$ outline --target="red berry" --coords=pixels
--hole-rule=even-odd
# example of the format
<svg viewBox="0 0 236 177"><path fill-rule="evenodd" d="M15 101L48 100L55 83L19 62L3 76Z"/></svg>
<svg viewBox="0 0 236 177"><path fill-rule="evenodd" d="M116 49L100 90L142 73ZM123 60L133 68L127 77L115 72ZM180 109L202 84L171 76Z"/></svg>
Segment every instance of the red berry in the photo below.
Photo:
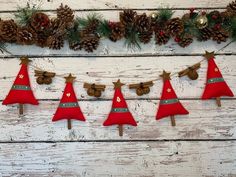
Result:
<svg viewBox="0 0 236 177"><path fill-rule="evenodd" d="M206 15L206 11L202 11L201 13L202 15Z"/></svg>
<svg viewBox="0 0 236 177"><path fill-rule="evenodd" d="M214 19L214 20L218 18L218 16L216 15L212 15L212 19Z"/></svg>
<svg viewBox="0 0 236 177"><path fill-rule="evenodd" d="M219 28L220 30L221 25L219 24L217 24L213 27L218 30Z"/></svg>
<svg viewBox="0 0 236 177"><path fill-rule="evenodd" d="M160 31L159 34L161 36L163 36L165 33L162 31Z"/></svg>
<svg viewBox="0 0 236 177"><path fill-rule="evenodd" d="M108 23L110 27L113 27L114 26L114 22L110 21Z"/></svg>
<svg viewBox="0 0 236 177"><path fill-rule="evenodd" d="M174 41L175 39L175 43L176 41L177 43L181 40L180 39L179 37L175 37Z"/></svg>
<svg viewBox="0 0 236 177"><path fill-rule="evenodd" d="M191 8L189 9L191 14L192 13L193 13L195 9L196 8Z"/></svg>

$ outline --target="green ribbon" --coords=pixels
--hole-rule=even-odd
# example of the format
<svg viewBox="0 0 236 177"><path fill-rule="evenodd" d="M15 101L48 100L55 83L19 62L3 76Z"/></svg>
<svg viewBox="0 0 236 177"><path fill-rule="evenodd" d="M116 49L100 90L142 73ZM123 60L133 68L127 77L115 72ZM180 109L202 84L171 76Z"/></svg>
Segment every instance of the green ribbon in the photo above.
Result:
<svg viewBox="0 0 236 177"><path fill-rule="evenodd" d="M211 84L212 83L224 82L224 79L222 78L210 78L212 79L208 79L207 83Z"/></svg>
<svg viewBox="0 0 236 177"><path fill-rule="evenodd" d="M167 100L162 100L161 99L160 104L164 105L169 104L173 104L179 102L179 100L177 99L165 99Z"/></svg>
<svg viewBox="0 0 236 177"><path fill-rule="evenodd" d="M112 108L111 112L121 112L119 113L129 112L128 108Z"/></svg>
<svg viewBox="0 0 236 177"><path fill-rule="evenodd" d="M79 107L78 103L76 102L69 102L67 103L61 103L60 102L59 107L65 108L78 107Z"/></svg>
<svg viewBox="0 0 236 177"><path fill-rule="evenodd" d="M30 86L20 85L13 85L11 89L14 90L31 90Z"/></svg>

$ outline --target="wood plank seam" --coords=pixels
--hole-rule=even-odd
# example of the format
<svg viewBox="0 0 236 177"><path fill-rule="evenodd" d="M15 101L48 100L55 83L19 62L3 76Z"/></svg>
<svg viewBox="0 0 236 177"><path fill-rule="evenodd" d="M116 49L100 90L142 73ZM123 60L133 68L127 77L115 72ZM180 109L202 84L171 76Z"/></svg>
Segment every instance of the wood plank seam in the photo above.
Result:
<svg viewBox="0 0 236 177"><path fill-rule="evenodd" d="M29 144L36 143L73 143L88 143L92 142L109 143L118 143L135 142L219 142L236 141L235 137L231 139L157 139L159 140L155 139L116 139L102 140L96 139L98 140L67 140L53 141L47 140L49 141L0 141L0 144L18 144L25 143Z"/></svg>

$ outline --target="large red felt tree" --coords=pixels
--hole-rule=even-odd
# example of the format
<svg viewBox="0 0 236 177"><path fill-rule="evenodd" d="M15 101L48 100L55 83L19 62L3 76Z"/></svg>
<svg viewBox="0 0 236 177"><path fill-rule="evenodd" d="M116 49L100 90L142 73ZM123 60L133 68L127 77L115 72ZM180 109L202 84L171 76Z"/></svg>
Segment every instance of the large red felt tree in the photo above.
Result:
<svg viewBox="0 0 236 177"><path fill-rule="evenodd" d="M171 122L172 126L174 126L176 125L174 117L176 115L185 114L189 114L189 113L183 106L180 102L170 82L170 73L163 71L163 73L164 74L160 75L163 79L164 84L163 87L161 98L159 105L158 111L156 117L157 120L170 116L171 118Z"/></svg>
<svg viewBox="0 0 236 177"><path fill-rule="evenodd" d="M120 78L117 82L113 82L115 91L113 99L112 108L110 113L108 117L103 124L104 126L117 125L119 126L119 135L122 136L123 136L123 125L126 124L134 126L137 126L137 124L129 110L126 102L121 91L121 88L124 84L120 82Z"/></svg>
<svg viewBox="0 0 236 177"><path fill-rule="evenodd" d="M75 78L71 74L67 77L65 77L66 81L66 84L63 95L60 101L60 103L54 116L52 120L52 121L56 121L64 119L67 119L68 127L68 129L71 129L71 119L73 119L81 121L85 121L85 119L83 113L82 113L78 103L78 101L75 94L73 86L73 82Z"/></svg>
<svg viewBox="0 0 236 177"><path fill-rule="evenodd" d="M31 60L30 60L26 57L22 57L20 58L21 62L21 66L20 70L17 75L12 87L8 94L4 100L2 104L5 105L19 103L20 105L20 114L23 114L23 104L29 104L38 105L38 101L35 98L33 93L31 89L29 77L28 72L28 65Z"/></svg>
<svg viewBox="0 0 236 177"><path fill-rule="evenodd" d="M206 99L215 98L216 100L216 102L219 107L221 106L220 97L223 96L228 96L233 97L234 95L233 93L225 81L219 69L214 60L214 52L207 52L207 50L204 56L208 61L207 79L205 89L202 96L202 99Z"/></svg>

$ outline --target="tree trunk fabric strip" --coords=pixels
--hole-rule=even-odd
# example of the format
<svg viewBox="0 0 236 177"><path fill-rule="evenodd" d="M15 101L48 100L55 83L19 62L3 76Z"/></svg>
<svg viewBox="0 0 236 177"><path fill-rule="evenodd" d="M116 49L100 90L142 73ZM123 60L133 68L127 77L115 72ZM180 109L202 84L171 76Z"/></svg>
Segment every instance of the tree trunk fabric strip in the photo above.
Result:
<svg viewBox="0 0 236 177"><path fill-rule="evenodd" d="M112 108L111 112L129 112L128 108Z"/></svg>
<svg viewBox="0 0 236 177"><path fill-rule="evenodd" d="M12 90L31 90L30 86L20 85L13 85L12 88Z"/></svg>
<svg viewBox="0 0 236 177"><path fill-rule="evenodd" d="M224 82L224 79L222 78L210 78L212 79L208 79L207 83L211 84L212 83Z"/></svg>
<svg viewBox="0 0 236 177"><path fill-rule="evenodd" d="M177 99L168 99L164 100L161 100L160 103L161 105L172 104L179 102L179 100Z"/></svg>
<svg viewBox="0 0 236 177"><path fill-rule="evenodd" d="M69 102L67 103L61 103L60 102L59 107L64 108L78 107L79 107L78 103L76 102Z"/></svg>

